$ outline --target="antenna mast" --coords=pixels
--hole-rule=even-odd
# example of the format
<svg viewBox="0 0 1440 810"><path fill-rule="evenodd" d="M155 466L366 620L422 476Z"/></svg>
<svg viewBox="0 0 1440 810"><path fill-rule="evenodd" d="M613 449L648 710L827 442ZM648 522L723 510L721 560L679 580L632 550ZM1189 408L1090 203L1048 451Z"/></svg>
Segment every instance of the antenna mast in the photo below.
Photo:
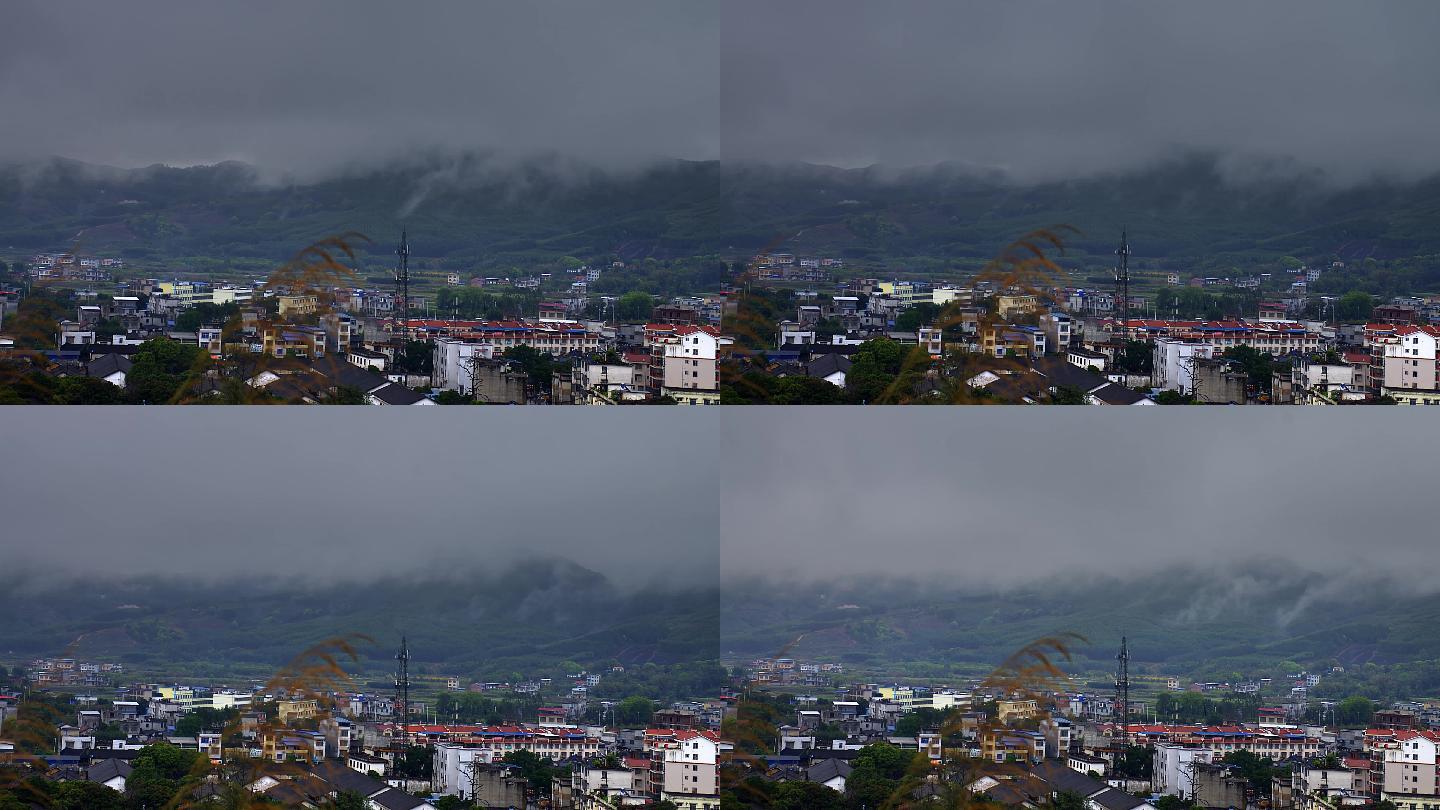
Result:
<svg viewBox="0 0 1440 810"><path fill-rule="evenodd" d="M410 254L407 231L402 230L402 240L396 251L399 260L395 273L395 319L396 331L392 337L396 361L398 362L408 337L409 283L408 258Z"/></svg>
<svg viewBox="0 0 1440 810"><path fill-rule="evenodd" d="M402 636L402 643L399 653L394 657L399 662L395 680L396 695L395 704L395 710L400 718L400 747L403 751L409 744L408 729L409 705L409 690L408 663L410 659L406 637Z"/></svg>
<svg viewBox="0 0 1440 810"><path fill-rule="evenodd" d="M1115 340L1118 350L1128 338L1127 330L1130 307L1128 260L1131 250L1128 244L1127 231L1122 227L1122 238L1120 246L1115 252L1119 257L1119 262L1115 270L1115 296L1114 307L1119 327L1119 337Z"/></svg>
<svg viewBox="0 0 1440 810"><path fill-rule="evenodd" d="M1119 719L1121 752L1129 748L1128 727L1129 703L1129 688L1128 667L1129 659L1127 638L1122 636L1122 644L1117 659L1119 663L1116 680L1116 690L1115 711Z"/></svg>

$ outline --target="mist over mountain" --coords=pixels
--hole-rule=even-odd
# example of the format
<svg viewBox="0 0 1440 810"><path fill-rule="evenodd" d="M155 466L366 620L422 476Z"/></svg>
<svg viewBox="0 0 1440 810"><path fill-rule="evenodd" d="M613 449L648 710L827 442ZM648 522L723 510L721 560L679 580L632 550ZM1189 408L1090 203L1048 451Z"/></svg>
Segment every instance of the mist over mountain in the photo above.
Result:
<svg viewBox="0 0 1440 810"><path fill-rule="evenodd" d="M1396 591L1385 579L1360 577L1340 582L1287 568L1282 563L1175 565L1142 577L1056 577L1039 582L1007 586L947 585L903 578L858 578L834 582L733 581L724 588L721 654L738 659L779 654L810 660L834 660L883 672L938 672L957 667L988 668L1034 639L1075 633L1073 673L1111 670L1121 634L1127 636L1138 671L1210 679L1237 672L1251 677L1290 665L1319 669L1440 659L1440 643L1427 628L1440 617L1440 594Z"/></svg>
<svg viewBox="0 0 1440 810"><path fill-rule="evenodd" d="M111 578L86 577L29 588L0 587L0 610L9 618L0 637L0 655L10 658L60 654L170 672L230 673L263 670L278 666L307 647L333 637L363 635L374 641L362 643L361 671L384 671L401 635L407 636L416 661L476 677L501 679L570 661L585 667L695 664L716 659L718 596L714 587L673 588L621 586L573 561L538 559L503 567L481 565L432 574L386 575L379 565L374 579L358 582L311 582L304 576L259 570L210 582L161 577Z"/></svg>
<svg viewBox="0 0 1440 810"><path fill-rule="evenodd" d="M264 170L242 164L117 169L58 159L0 167L0 246L14 252L73 249L124 256L135 266L179 270L229 264L262 269L321 236L354 230L376 240L361 247L361 270L389 268L394 233L407 226L420 268L472 271L543 265L565 256L673 259L712 254L731 260L767 249L845 257L849 262L929 271L972 269L1022 232L1062 222L1078 228L1063 263L1078 269L1107 263L1119 228L1128 225L1141 269L1149 262L1181 262L1188 269L1250 267L1290 255L1348 260L1402 258L1440 253L1440 179L1365 182L1339 186L1296 166L1236 173L1224 155L1200 152L1138 168L1073 180L1026 183L1002 173L948 163L928 167L847 169L795 163L661 161L621 170L556 155L520 159L494 152L429 152L385 164L354 163L316 179L268 179Z"/></svg>

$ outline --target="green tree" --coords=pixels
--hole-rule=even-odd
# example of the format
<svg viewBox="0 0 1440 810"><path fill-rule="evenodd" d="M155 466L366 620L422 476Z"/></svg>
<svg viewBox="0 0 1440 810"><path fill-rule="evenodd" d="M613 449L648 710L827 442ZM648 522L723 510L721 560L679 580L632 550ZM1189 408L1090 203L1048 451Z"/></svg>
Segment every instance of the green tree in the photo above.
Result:
<svg viewBox="0 0 1440 810"><path fill-rule="evenodd" d="M557 364L552 356L529 346L516 346L506 350L503 355L507 359L516 362L526 374L532 387L539 391L549 392L552 384L553 374Z"/></svg>
<svg viewBox="0 0 1440 810"><path fill-rule="evenodd" d="M841 795L833 789L818 783L803 781L781 783L775 790L770 806L778 810L831 810L841 805Z"/></svg>
<svg viewBox="0 0 1440 810"><path fill-rule="evenodd" d="M1375 307L1375 300L1370 294L1360 291L1351 291L1341 296L1335 303L1334 313L1337 319L1347 321L1364 321L1370 317Z"/></svg>
<svg viewBox="0 0 1440 810"><path fill-rule="evenodd" d="M1177 796L1167 794L1162 796L1157 800L1155 805L1158 810L1189 810L1193 807L1192 803L1185 800Z"/></svg>
<svg viewBox="0 0 1440 810"><path fill-rule="evenodd" d="M111 343L114 336L126 334L123 324L118 319L112 318L106 318L97 323L95 329L97 342L104 343Z"/></svg>
<svg viewBox="0 0 1440 810"><path fill-rule="evenodd" d="M655 706L654 702L642 696L630 696L621 701L615 706L615 721L622 725L643 725L649 722L655 711Z"/></svg>
<svg viewBox="0 0 1440 810"><path fill-rule="evenodd" d="M423 340L409 340L403 345L394 365L395 369L409 374L427 376L433 373L433 343Z"/></svg>
<svg viewBox="0 0 1440 810"><path fill-rule="evenodd" d="M642 321L649 318L654 308L654 300L652 296L644 292L638 291L630 291L619 297L615 302L615 316L617 320L628 321Z"/></svg>
<svg viewBox="0 0 1440 810"><path fill-rule="evenodd" d="M825 405L838 404L841 400L841 389L831 383L819 378L795 375L776 380L774 390L769 399L770 404L783 405Z"/></svg>
<svg viewBox="0 0 1440 810"><path fill-rule="evenodd" d="M1127 747L1115 765L1115 772L1120 775L1135 779L1150 779L1153 767L1153 749L1142 745L1132 745Z"/></svg>
<svg viewBox="0 0 1440 810"><path fill-rule="evenodd" d="M1149 341L1135 340L1127 340L1115 361L1115 370L1131 374L1142 375L1153 373L1153 346Z"/></svg>
<svg viewBox="0 0 1440 810"><path fill-rule="evenodd" d="M142 404L162 404L172 401L185 383L188 374L195 370L201 357L199 345L183 343L167 338L153 338L139 346L133 357L133 367L126 377L131 401Z"/></svg>
<svg viewBox="0 0 1440 810"><path fill-rule="evenodd" d="M910 765L918 755L918 751L911 751L886 743L873 743L862 748L851 762L853 768L869 770L888 779L897 780L903 777Z"/></svg>
<svg viewBox="0 0 1440 810"><path fill-rule="evenodd" d="M1376 707L1374 702L1364 696L1351 696L1339 702L1335 708L1335 718L1339 724L1360 726L1368 723L1375 713Z"/></svg>
<svg viewBox="0 0 1440 810"><path fill-rule="evenodd" d="M102 379L91 377L72 376L63 378L57 382L56 398L57 404L82 405L104 405L123 404L125 400L124 390Z"/></svg>
<svg viewBox="0 0 1440 810"><path fill-rule="evenodd" d="M1157 404L1164 405L1177 405L1194 404L1193 396L1185 395L1173 390L1166 389L1156 394L1154 399Z"/></svg>
<svg viewBox="0 0 1440 810"><path fill-rule="evenodd" d="M904 310L895 319L895 330L902 332L916 332L920 327L932 324L942 308L938 305L930 302L922 302Z"/></svg>
<svg viewBox="0 0 1440 810"><path fill-rule="evenodd" d="M549 757L542 757L530 751L514 751L505 755L502 761L516 766L520 775L528 781L532 790L540 797L549 796L551 785L558 771Z"/></svg>
<svg viewBox="0 0 1440 810"><path fill-rule="evenodd" d="M320 399L320 404L329 405L363 405L367 403L365 392L352 386L341 385Z"/></svg>
<svg viewBox="0 0 1440 810"><path fill-rule="evenodd" d="M892 386L903 365L906 354L906 347L888 338L874 338L863 343L852 356L852 367L846 378L853 397L862 402L873 402Z"/></svg>
<svg viewBox="0 0 1440 810"><path fill-rule="evenodd" d="M1266 796L1270 794L1272 780L1276 772L1273 760L1267 757L1261 757L1251 751L1236 751L1225 754L1221 762L1235 766L1240 775L1247 779L1257 795Z"/></svg>
<svg viewBox="0 0 1440 810"><path fill-rule="evenodd" d="M55 789L55 807L61 810L122 810L126 805L124 797L118 792L104 785L81 780L61 782Z"/></svg>
<svg viewBox="0 0 1440 810"><path fill-rule="evenodd" d="M422 745L412 745L407 747L403 754L396 763L395 768L396 773L407 778L422 780L431 779L433 767L433 753L430 748Z"/></svg>
<svg viewBox="0 0 1440 810"><path fill-rule="evenodd" d="M1268 394L1271 389L1274 367L1274 358L1269 354L1248 346L1236 346L1225 350L1222 356L1235 361L1240 368L1247 374L1250 384L1260 391Z"/></svg>
<svg viewBox="0 0 1440 810"><path fill-rule="evenodd" d="M350 790L346 790L338 792L335 797L333 803L335 810L365 810L366 806L366 798L358 792Z"/></svg>
<svg viewBox="0 0 1440 810"><path fill-rule="evenodd" d="M5 318L5 332L14 339L16 348L40 350L52 349L57 345L59 321L70 316L69 306L46 290L36 290L21 300L14 316Z"/></svg>
<svg viewBox="0 0 1440 810"><path fill-rule="evenodd" d="M161 742L145 746L131 762L135 772L146 771L166 779L177 780L184 778L190 771L199 757L199 751L183 749L166 742Z"/></svg>

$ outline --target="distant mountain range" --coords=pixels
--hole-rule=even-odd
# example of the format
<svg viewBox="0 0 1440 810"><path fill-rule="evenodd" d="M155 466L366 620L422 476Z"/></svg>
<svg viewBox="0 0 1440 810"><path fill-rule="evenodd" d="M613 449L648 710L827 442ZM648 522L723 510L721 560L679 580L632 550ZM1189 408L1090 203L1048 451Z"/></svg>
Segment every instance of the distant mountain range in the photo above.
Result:
<svg viewBox="0 0 1440 810"><path fill-rule="evenodd" d="M198 258L276 262L321 236L354 229L377 240L365 258L389 269L391 242L407 226L418 258L437 267L475 269L551 261L564 256L614 256L627 260L712 255L735 258L766 249L849 257L854 262L938 269L975 266L1016 236L1037 227L1066 222L1083 232L1070 243L1072 262L1106 266L1121 226L1129 227L1137 264L1181 262L1197 270L1267 262L1283 256L1381 259L1440 253L1440 178L1402 185L1378 182L1339 190L1298 172L1234 182L1217 157L1200 155L1135 172L1024 186L954 165L902 170L670 161L631 171L607 171L554 158L507 164L481 154L431 157L301 182L263 182L257 169L236 163L180 168L114 169L61 159L0 167L0 250L13 254L78 246L81 251L121 254L139 262L181 265Z"/></svg>
<svg viewBox="0 0 1440 810"><path fill-rule="evenodd" d="M52 654L129 664L134 668L182 672L269 671L311 645L341 635L364 634L374 639L359 667L367 671L388 671L401 635L406 635L417 664L467 676L508 680L512 673L530 674L569 662L585 667L680 665L716 660L718 601L714 589L627 590L576 564L550 560L526 563L507 570L475 574L380 579L370 583L326 582L323 578L276 581L262 573L188 582L153 580L115 582L94 580L0 587L0 614L7 617L0 634L0 657L16 659Z"/></svg>
<svg viewBox="0 0 1440 810"><path fill-rule="evenodd" d="M735 660L772 655L843 662L873 670L941 671L948 667L988 669L1034 639L1076 632L1086 640L1072 645L1076 659L1071 671L1112 671L1121 636L1127 635L1136 670L1211 679L1283 668L1325 668L1440 659L1440 594L1410 594L1390 583L1367 581L1349 584L1272 568L1230 573L1175 569L1140 578L1080 582L1052 581L1004 590L919 585L903 581L818 585L732 583L726 586L722 622L722 657Z"/></svg>

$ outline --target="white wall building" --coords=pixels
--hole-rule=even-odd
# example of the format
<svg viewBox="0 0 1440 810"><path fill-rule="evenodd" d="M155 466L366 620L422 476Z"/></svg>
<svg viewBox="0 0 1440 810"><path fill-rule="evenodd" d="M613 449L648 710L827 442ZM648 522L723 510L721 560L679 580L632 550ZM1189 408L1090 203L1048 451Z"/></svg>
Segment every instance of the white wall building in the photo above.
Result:
<svg viewBox="0 0 1440 810"><path fill-rule="evenodd" d="M437 793L458 796L462 791L469 795L471 784L471 766L476 763L487 764L496 759L494 750L490 747L463 743L436 743L433 759L433 770L434 788Z"/></svg>
<svg viewBox="0 0 1440 810"><path fill-rule="evenodd" d="M1194 765L1213 762L1215 755L1211 749L1185 746L1176 744L1161 743L1156 745L1153 761L1153 788L1158 793L1187 798L1194 797Z"/></svg>
<svg viewBox="0 0 1440 810"><path fill-rule="evenodd" d="M1213 344L1182 339L1166 338L1157 338L1153 352L1153 386L1163 389L1188 393L1194 390L1192 371L1194 359L1214 357L1218 352Z"/></svg>
<svg viewBox="0 0 1440 810"><path fill-rule="evenodd" d="M492 343L458 338L441 338L436 339L432 357L434 370L434 386L446 390L470 392L471 380L470 362L472 358L491 359L497 354L496 346Z"/></svg>

